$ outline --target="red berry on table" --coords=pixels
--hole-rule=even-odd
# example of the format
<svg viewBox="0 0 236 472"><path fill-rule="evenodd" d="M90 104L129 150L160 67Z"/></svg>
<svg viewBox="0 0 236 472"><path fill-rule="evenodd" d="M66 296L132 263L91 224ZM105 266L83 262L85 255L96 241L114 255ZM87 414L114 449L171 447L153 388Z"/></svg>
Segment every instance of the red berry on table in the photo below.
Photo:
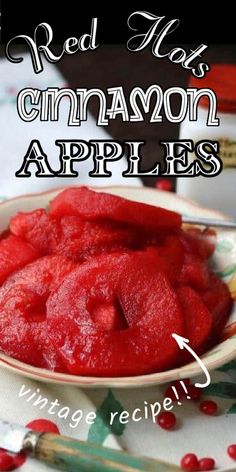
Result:
<svg viewBox="0 0 236 472"><path fill-rule="evenodd" d="M215 460L212 458L210 458L206 457L208 458L203 458L199 460L199 471L210 471L214 469L215 467Z"/></svg>
<svg viewBox="0 0 236 472"><path fill-rule="evenodd" d="M234 444L230 445L227 449L227 452L230 458L236 461L236 444Z"/></svg>
<svg viewBox="0 0 236 472"><path fill-rule="evenodd" d="M215 415L217 411L218 407L217 403L209 400L210 401L204 401L200 404L199 408L201 412L207 415Z"/></svg>
<svg viewBox="0 0 236 472"><path fill-rule="evenodd" d="M190 385L188 388L188 393L191 398L192 401L198 401L201 397L202 393L200 388L199 388L194 385Z"/></svg>
<svg viewBox="0 0 236 472"><path fill-rule="evenodd" d="M178 401L182 399L187 395L183 388L183 386L181 385L179 380L177 380L172 383L172 384L168 386L165 392L165 397L168 398L172 399L172 401ZM190 384L190 383L189 379L183 379L184 384L186 384L186 388L188 389L188 387ZM172 387L174 387L176 391L179 398L179 400L178 400Z"/></svg>
<svg viewBox="0 0 236 472"><path fill-rule="evenodd" d="M176 423L176 417L174 413L170 412L163 412L158 415L157 420L158 423L161 428L167 430L173 429Z"/></svg>
<svg viewBox="0 0 236 472"><path fill-rule="evenodd" d="M192 453L187 453L181 460L180 465L182 469L182 470L190 472L197 472L199 469L199 462L196 455Z"/></svg>
<svg viewBox="0 0 236 472"><path fill-rule="evenodd" d="M199 465L198 463L199 470L213 470L215 467L215 460L210 457L203 457L203 458L199 460Z"/></svg>
<svg viewBox="0 0 236 472"><path fill-rule="evenodd" d="M191 383L190 378L186 378L182 379L182 380L187 387L191 385Z"/></svg>
<svg viewBox="0 0 236 472"><path fill-rule="evenodd" d="M171 386L170 386L166 389L165 394L165 398L169 398L173 401L177 401L176 395L175 394Z"/></svg>
<svg viewBox="0 0 236 472"><path fill-rule="evenodd" d="M182 386L179 381L176 381L167 388L165 392L165 397L171 398L174 401L178 401L175 394L173 388L172 390L172 386L174 386L177 392L180 401L188 396L190 396L191 400L194 401L198 401L201 397L202 393L201 389L195 386L196 385L191 385L189 379L188 379L183 380L183 381L187 390L187 393L184 391Z"/></svg>
<svg viewBox="0 0 236 472"><path fill-rule="evenodd" d="M172 182L168 179L158 179L155 185L156 189L161 190L167 191L171 191L172 189Z"/></svg>

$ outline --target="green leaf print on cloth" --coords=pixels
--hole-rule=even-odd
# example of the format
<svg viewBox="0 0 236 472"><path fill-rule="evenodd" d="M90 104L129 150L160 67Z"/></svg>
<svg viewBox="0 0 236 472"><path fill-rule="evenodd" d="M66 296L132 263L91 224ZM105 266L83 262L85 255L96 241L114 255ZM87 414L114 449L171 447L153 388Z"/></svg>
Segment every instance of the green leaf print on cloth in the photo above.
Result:
<svg viewBox="0 0 236 472"><path fill-rule="evenodd" d="M226 240L222 240L217 243L216 251L220 253L228 253L233 250L233 248L234 246L232 241L225 239Z"/></svg>
<svg viewBox="0 0 236 472"><path fill-rule="evenodd" d="M224 278L225 277L230 276L236 272L236 264L234 263L232 264L231 264L225 268L221 271L217 272L217 274L220 278Z"/></svg>
<svg viewBox="0 0 236 472"><path fill-rule="evenodd" d="M229 409L227 413L232 414L236 414L236 403L234 403Z"/></svg>
<svg viewBox="0 0 236 472"><path fill-rule="evenodd" d="M119 418L120 414L124 409L117 399L116 399L111 390L109 390L107 395L104 399L102 403L96 412L96 418L89 431L88 436L88 441L94 442L98 444L103 444L103 443L109 434L113 434L117 436L121 436L125 428L125 425L120 423ZM112 426L110 423L111 413L117 411L118 413L114 419Z"/></svg>
<svg viewBox="0 0 236 472"><path fill-rule="evenodd" d="M219 383L212 384L208 386L208 387L204 389L204 395L210 395L219 397L224 398L229 398L236 399L236 384L231 382L217 382Z"/></svg>
<svg viewBox="0 0 236 472"><path fill-rule="evenodd" d="M230 378L236 382L236 361L233 360L227 364L222 366L217 369L218 371L226 373Z"/></svg>

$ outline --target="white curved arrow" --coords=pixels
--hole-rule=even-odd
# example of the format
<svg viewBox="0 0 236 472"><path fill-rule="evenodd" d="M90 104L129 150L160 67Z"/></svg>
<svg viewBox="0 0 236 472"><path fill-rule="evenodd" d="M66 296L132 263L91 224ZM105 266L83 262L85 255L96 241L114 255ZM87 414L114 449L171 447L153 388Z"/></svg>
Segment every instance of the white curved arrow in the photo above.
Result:
<svg viewBox="0 0 236 472"><path fill-rule="evenodd" d="M196 360L205 374L206 376L206 382L204 383L195 383L195 386L199 388L203 388L207 387L210 383L211 382L211 378L209 373L206 367L202 361L198 356L188 344L189 343L189 339L185 338L174 333L172 335L173 339L174 338L181 350L186 349L187 349Z"/></svg>

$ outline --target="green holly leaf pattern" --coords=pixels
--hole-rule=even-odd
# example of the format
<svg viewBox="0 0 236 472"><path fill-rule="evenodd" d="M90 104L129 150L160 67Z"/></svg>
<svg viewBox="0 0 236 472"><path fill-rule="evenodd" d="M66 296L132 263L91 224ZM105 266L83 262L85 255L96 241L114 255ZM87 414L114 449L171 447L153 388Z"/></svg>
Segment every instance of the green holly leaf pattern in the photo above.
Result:
<svg viewBox="0 0 236 472"><path fill-rule="evenodd" d="M222 278L233 275L236 271L236 264L234 263L228 266L224 269L221 271L217 272L217 275Z"/></svg>
<svg viewBox="0 0 236 472"><path fill-rule="evenodd" d="M226 364L225 364L217 369L219 371L223 372L227 372L233 369L235 369L236 371L236 361L234 360L232 360L232 361Z"/></svg>
<svg viewBox="0 0 236 472"><path fill-rule="evenodd" d="M232 414L236 414L236 403L234 403L229 409L227 413Z"/></svg>
<svg viewBox="0 0 236 472"><path fill-rule="evenodd" d="M236 361L234 360L227 364L222 366L217 369L218 371L223 372L230 376L232 380L236 381Z"/></svg>
<svg viewBox="0 0 236 472"><path fill-rule="evenodd" d="M88 437L88 441L90 441L99 444L103 444L103 443L109 434L113 434L117 436L121 436L124 430L126 425L120 423L119 418L120 413L125 410L117 399L116 399L111 390L109 390L107 395L104 399L102 403L96 412L96 418L94 422L91 426L89 430ZM118 412L111 426L110 424L111 412Z"/></svg>
<svg viewBox="0 0 236 472"><path fill-rule="evenodd" d="M227 253L234 249L232 248L234 247L232 241L226 239L218 242L216 249L217 252L222 253Z"/></svg>
<svg viewBox="0 0 236 472"><path fill-rule="evenodd" d="M231 398L236 399L236 384L231 382L217 382L219 383L212 384L208 386L208 387L204 389L204 395L215 396L223 398Z"/></svg>

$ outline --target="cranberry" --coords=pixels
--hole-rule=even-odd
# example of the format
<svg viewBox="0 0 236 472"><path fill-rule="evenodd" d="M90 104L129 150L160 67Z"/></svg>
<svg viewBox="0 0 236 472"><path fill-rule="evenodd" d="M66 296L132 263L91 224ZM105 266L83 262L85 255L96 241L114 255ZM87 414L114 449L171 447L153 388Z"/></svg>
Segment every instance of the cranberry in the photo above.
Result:
<svg viewBox="0 0 236 472"><path fill-rule="evenodd" d="M227 449L227 452L230 458L234 460L236 460L236 444L234 444L230 445Z"/></svg>
<svg viewBox="0 0 236 472"><path fill-rule="evenodd" d="M60 434L59 430L56 424L49 420L45 419L37 419L28 423L26 426L31 429L35 431L46 433L51 433Z"/></svg>
<svg viewBox="0 0 236 472"><path fill-rule="evenodd" d="M171 191L172 189L172 182L168 179L160 179L156 182L155 186L157 189L167 191Z"/></svg>
<svg viewBox="0 0 236 472"><path fill-rule="evenodd" d="M201 412L207 415L215 415L217 411L218 407L217 403L209 400L210 401L204 401L200 404L199 408Z"/></svg>
<svg viewBox="0 0 236 472"><path fill-rule="evenodd" d="M6 471L11 470L14 466L14 462L13 457L4 450L2 449L0 449L0 471Z"/></svg>
<svg viewBox="0 0 236 472"><path fill-rule="evenodd" d="M189 397L190 396L192 401L198 401L201 397L202 393L200 388L199 388L194 385L190 385L188 388Z"/></svg>
<svg viewBox="0 0 236 472"><path fill-rule="evenodd" d="M159 413L157 420L158 423L161 428L167 430L173 429L176 423L176 417L174 413L170 412L164 412L160 414Z"/></svg>
<svg viewBox="0 0 236 472"><path fill-rule="evenodd" d="M195 472L198 471L199 463L196 455L192 453L188 453L181 459L181 463L180 463L182 470L191 472Z"/></svg>
<svg viewBox="0 0 236 472"><path fill-rule="evenodd" d="M175 394L171 386L170 386L166 389L165 394L165 398L169 398L173 401L177 401L176 395Z"/></svg>
<svg viewBox="0 0 236 472"><path fill-rule="evenodd" d="M178 401L174 392L172 388L172 386L174 386L176 390L180 400L182 399L187 395L179 381L175 380L173 384L169 385L165 392L165 396L173 400L171 401ZM189 390L189 386L191 387L189 379L183 379L184 384L186 385L187 391Z"/></svg>
<svg viewBox="0 0 236 472"><path fill-rule="evenodd" d="M213 470L215 467L215 460L212 458L203 458L199 460L199 470L202 471L206 471Z"/></svg>

